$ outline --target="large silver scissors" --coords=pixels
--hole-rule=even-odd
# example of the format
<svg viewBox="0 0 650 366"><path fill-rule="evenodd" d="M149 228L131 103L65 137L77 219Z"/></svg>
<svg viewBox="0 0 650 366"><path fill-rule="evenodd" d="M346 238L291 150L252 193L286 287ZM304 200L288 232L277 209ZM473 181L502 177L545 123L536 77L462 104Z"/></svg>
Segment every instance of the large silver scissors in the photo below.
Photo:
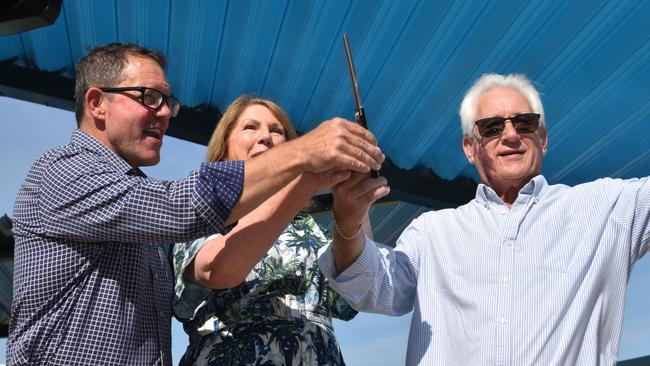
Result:
<svg viewBox="0 0 650 366"><path fill-rule="evenodd" d="M364 108L362 104L356 74L356 72L349 45L347 34L344 33L343 38L349 72L352 85L352 88L355 101L355 119L358 124L367 129L366 117ZM371 170L371 177L375 178L378 177L378 172L374 170Z"/></svg>

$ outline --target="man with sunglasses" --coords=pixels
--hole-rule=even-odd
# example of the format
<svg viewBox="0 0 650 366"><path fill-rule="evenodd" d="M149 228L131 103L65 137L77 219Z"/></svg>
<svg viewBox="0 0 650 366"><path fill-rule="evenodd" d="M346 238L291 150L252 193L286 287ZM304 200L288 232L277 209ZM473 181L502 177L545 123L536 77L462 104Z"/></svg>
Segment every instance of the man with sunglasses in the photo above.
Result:
<svg viewBox="0 0 650 366"><path fill-rule="evenodd" d="M464 155L476 168L482 181L473 200L457 208L425 213L413 221L400 236L394 249L374 242L356 231L373 200L381 195L383 188L367 179L353 197L344 196L334 189L335 235L333 245L320 253L319 266L329 279L330 285L358 310L397 315L413 311L406 365L612 365L616 362L621 332L626 284L632 267L650 248L650 179L603 179L573 187L548 184L540 172L548 141L542 104L538 93L524 75L482 75L465 95L460 108Z"/></svg>
<svg viewBox="0 0 650 366"><path fill-rule="evenodd" d="M379 168L383 157L372 135L357 124L338 119L325 122L313 131L246 162L234 161L202 164L198 171L179 181L160 181L146 177L138 167L158 164L163 137L172 117L178 113L181 103L173 97L163 69L166 61L162 55L135 45L112 44L93 49L76 67L76 116L79 128L72 135L70 143L47 152L33 165L18 194L14 209L13 231L15 236L14 289L7 357L9 364L104 365L171 365L171 318L173 279L170 261L163 244L185 242L223 229L250 211L300 174L307 172L317 175L325 186L349 177L348 169L363 172Z"/></svg>

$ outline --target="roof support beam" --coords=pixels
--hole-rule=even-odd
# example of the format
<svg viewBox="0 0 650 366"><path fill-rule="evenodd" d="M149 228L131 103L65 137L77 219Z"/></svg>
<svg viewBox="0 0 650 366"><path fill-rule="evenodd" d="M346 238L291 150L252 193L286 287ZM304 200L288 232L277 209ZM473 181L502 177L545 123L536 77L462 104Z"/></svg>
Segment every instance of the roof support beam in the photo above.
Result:
<svg viewBox="0 0 650 366"><path fill-rule="evenodd" d="M457 179L453 181L449 181L439 178L431 170L421 171L400 169L387 158L379 172L380 175L386 177L391 190L390 194L377 202L388 202L401 201L427 207L435 210L445 208L456 207L466 203L475 197L476 183L468 179ZM314 213L332 210L333 198L331 193L317 195L312 200L307 211Z"/></svg>

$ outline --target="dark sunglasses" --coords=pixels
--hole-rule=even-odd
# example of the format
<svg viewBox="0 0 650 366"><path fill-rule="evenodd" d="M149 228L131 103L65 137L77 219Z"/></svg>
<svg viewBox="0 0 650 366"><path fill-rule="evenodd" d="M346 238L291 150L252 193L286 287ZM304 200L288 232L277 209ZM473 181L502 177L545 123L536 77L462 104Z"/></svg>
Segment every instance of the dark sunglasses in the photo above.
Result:
<svg viewBox="0 0 650 366"><path fill-rule="evenodd" d="M500 136L503 132L505 128L506 121L510 121L518 134L533 133L539 128L540 114L534 113L523 113L508 117L489 117L475 121L475 125L481 138L491 138Z"/></svg>
<svg viewBox="0 0 650 366"><path fill-rule="evenodd" d="M144 107L155 112L159 111L164 106L162 105L167 104L171 111L172 117L176 116L180 110L181 102L172 96L163 94L161 91L151 88L139 86L135 86L133 87L101 87L98 89L108 93L118 93L128 91L139 91L141 95L137 99Z"/></svg>

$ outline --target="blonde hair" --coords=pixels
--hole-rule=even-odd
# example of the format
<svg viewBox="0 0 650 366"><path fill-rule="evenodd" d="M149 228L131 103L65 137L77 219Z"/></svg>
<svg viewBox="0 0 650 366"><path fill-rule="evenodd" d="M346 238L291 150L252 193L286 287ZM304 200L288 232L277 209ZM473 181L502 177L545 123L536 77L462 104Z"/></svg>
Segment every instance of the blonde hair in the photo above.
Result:
<svg viewBox="0 0 650 366"><path fill-rule="evenodd" d="M275 103L270 100L251 95L242 95L230 104L222 116L210 139L206 156L206 161L211 162L225 160L228 153L227 141L240 116L246 108L252 105L261 105L267 108L278 120L284 128L286 141L296 138L297 134L284 110Z"/></svg>

